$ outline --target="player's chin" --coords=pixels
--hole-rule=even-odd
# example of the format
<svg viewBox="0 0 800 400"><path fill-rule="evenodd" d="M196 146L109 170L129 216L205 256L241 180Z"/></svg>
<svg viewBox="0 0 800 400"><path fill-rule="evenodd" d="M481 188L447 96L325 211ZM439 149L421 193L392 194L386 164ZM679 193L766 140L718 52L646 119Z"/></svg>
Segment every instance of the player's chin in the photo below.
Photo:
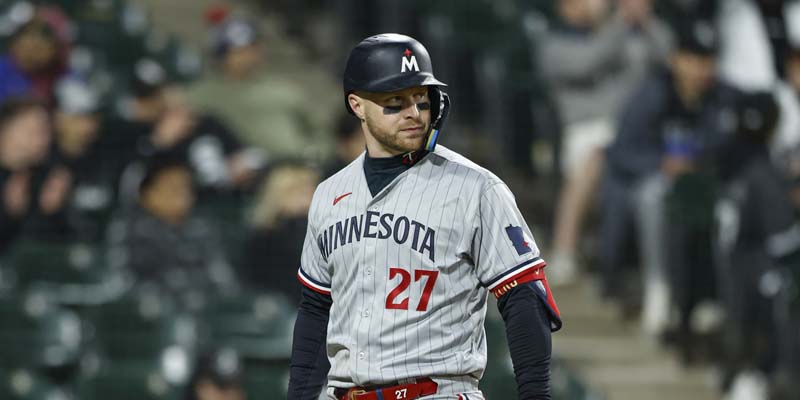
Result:
<svg viewBox="0 0 800 400"><path fill-rule="evenodd" d="M399 138L398 143L399 147L406 151L413 151L421 149L423 145L425 138L424 136L414 136L412 137L403 137Z"/></svg>
<svg viewBox="0 0 800 400"><path fill-rule="evenodd" d="M398 139L405 141L413 141L420 142L424 140L427 135L427 131L422 128L418 128L415 129L400 130L397 135Z"/></svg>

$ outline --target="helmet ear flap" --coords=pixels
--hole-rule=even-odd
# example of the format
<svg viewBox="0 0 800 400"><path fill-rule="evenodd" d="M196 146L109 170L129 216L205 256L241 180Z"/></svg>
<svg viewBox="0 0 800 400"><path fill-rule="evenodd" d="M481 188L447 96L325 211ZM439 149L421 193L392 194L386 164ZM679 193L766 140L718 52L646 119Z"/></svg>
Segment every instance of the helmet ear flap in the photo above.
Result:
<svg viewBox="0 0 800 400"><path fill-rule="evenodd" d="M424 149L428 151L433 151L436 145L438 138L443 127L450 108L450 100L448 95L438 87L434 86L429 86L429 97L431 100L431 112L432 120L430 129Z"/></svg>

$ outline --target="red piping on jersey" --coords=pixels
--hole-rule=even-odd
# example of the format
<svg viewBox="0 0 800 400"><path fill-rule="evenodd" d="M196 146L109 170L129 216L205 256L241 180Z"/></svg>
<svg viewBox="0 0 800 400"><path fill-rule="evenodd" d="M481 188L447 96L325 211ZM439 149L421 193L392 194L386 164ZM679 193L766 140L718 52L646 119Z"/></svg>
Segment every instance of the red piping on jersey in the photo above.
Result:
<svg viewBox="0 0 800 400"><path fill-rule="evenodd" d="M316 287L310 283L305 280L298 270L297 279L305 286L314 291L325 295L331 295L331 291L330 290L326 291L326 290Z"/></svg>

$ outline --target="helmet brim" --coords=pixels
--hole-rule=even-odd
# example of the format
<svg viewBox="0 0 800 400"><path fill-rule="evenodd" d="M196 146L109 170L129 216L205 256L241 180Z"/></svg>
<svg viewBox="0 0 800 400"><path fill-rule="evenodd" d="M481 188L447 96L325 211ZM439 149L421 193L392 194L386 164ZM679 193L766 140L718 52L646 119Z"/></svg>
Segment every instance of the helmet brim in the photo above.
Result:
<svg viewBox="0 0 800 400"><path fill-rule="evenodd" d="M349 114L355 114L349 105L348 94L358 91L362 91L372 93L383 93L396 91L419 86L428 86L447 87L447 85L433 77L431 73L418 73L413 75L397 75L381 80L376 81L366 85L354 85L346 90L344 98L345 107Z"/></svg>
<svg viewBox="0 0 800 400"><path fill-rule="evenodd" d="M437 86L446 87L446 84L436 79L432 74L426 73L419 73L411 75L405 74L392 76L381 80L376 81L355 90L362 90L368 92L380 93L387 92L391 92L419 86Z"/></svg>

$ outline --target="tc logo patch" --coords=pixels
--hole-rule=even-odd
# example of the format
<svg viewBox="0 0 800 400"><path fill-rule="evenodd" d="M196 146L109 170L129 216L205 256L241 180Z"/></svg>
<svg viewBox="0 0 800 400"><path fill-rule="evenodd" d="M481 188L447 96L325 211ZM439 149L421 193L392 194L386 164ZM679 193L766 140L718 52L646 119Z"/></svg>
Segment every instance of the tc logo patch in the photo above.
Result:
<svg viewBox="0 0 800 400"><path fill-rule="evenodd" d="M504 228L512 244L519 255L522 255L527 253L532 252L530 245L525 239L523 229L519 226L514 226L510 225Z"/></svg>

